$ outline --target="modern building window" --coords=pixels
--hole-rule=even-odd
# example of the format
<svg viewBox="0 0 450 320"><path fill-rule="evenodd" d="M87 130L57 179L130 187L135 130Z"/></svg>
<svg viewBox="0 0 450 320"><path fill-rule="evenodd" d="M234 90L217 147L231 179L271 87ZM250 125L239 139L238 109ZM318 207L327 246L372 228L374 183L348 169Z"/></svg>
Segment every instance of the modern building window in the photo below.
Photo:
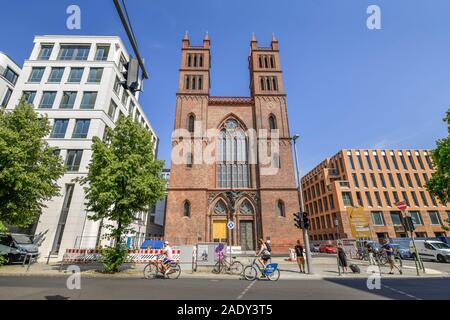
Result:
<svg viewBox="0 0 450 320"><path fill-rule="evenodd" d="M414 173L415 180L418 187L422 187L423 186L422 184L418 173Z"/></svg>
<svg viewBox="0 0 450 320"><path fill-rule="evenodd" d="M7 67L6 68L3 74L3 77L12 84L15 85L17 81L18 77L18 74L14 72L11 68Z"/></svg>
<svg viewBox="0 0 450 320"><path fill-rule="evenodd" d="M96 101L97 96L97 92L84 92L80 107L82 109L94 109Z"/></svg>
<svg viewBox="0 0 450 320"><path fill-rule="evenodd" d="M386 191L384 191L384 195L387 206L391 207L392 205L390 197L388 192Z"/></svg>
<svg viewBox="0 0 450 320"><path fill-rule="evenodd" d="M401 226L402 224L402 220L400 212L395 211L390 213L392 222L394 226Z"/></svg>
<svg viewBox="0 0 450 320"><path fill-rule="evenodd" d="M129 96L129 95L126 90L124 90L121 101L123 106L127 109L128 102Z"/></svg>
<svg viewBox="0 0 450 320"><path fill-rule="evenodd" d="M68 82L71 83L80 83L81 81L84 69L85 68L80 68L76 67L78 68L71 68L69 75Z"/></svg>
<svg viewBox="0 0 450 320"><path fill-rule="evenodd" d="M394 154L393 153L391 158L394 165L395 170L398 170L399 169L397 160Z"/></svg>
<svg viewBox="0 0 450 320"><path fill-rule="evenodd" d="M421 215L419 211L410 211L410 214L414 225L418 226L419 225L423 225L423 223Z"/></svg>
<svg viewBox="0 0 450 320"><path fill-rule="evenodd" d="M60 67L52 67L51 70L48 80L49 83L60 83L63 75L64 73L64 69L66 68Z"/></svg>
<svg viewBox="0 0 450 320"><path fill-rule="evenodd" d="M432 201L433 206L436 207L438 206L438 204L434 196L430 195L430 197Z"/></svg>
<svg viewBox="0 0 450 320"><path fill-rule="evenodd" d="M332 195L330 195L329 198L330 208L333 209L335 208L334 201L334 199Z"/></svg>
<svg viewBox="0 0 450 320"><path fill-rule="evenodd" d="M106 61L108 57L110 46L108 45L98 45L96 51L95 56L95 60L98 61Z"/></svg>
<svg viewBox="0 0 450 320"><path fill-rule="evenodd" d="M218 188L249 188L250 172L248 165L247 142L243 129L239 125L237 121L233 119L228 119L225 123L223 128L220 132L216 144L216 182Z"/></svg>
<svg viewBox="0 0 450 320"><path fill-rule="evenodd" d="M62 45L59 54L58 59L63 60L87 60L89 54L90 48L90 46L65 45Z"/></svg>
<svg viewBox="0 0 450 320"><path fill-rule="evenodd" d="M357 156L359 167L359 169L363 170L364 168L364 167L361 155L359 153Z"/></svg>
<svg viewBox="0 0 450 320"><path fill-rule="evenodd" d="M375 177L376 176L372 173L370 173L370 175L372 186L373 188L377 188L377 183Z"/></svg>
<svg viewBox="0 0 450 320"><path fill-rule="evenodd" d="M281 217L285 217L285 209L284 202L282 200L278 200L277 203L277 215Z"/></svg>
<svg viewBox="0 0 450 320"><path fill-rule="evenodd" d="M383 212L379 211L373 211L372 214L372 220L374 225L379 226L384 226L385 224L384 218L383 216Z"/></svg>
<svg viewBox="0 0 450 320"><path fill-rule="evenodd" d="M72 138L87 138L88 133L90 124L90 120L88 119L78 119L77 121L76 119L75 127L73 133Z"/></svg>
<svg viewBox="0 0 450 320"><path fill-rule="evenodd" d="M377 203L377 205L378 207L382 207L382 203L380 195L378 191L375 191L374 193Z"/></svg>
<svg viewBox="0 0 450 320"><path fill-rule="evenodd" d="M117 104L112 100L111 99L110 105L108 111L108 115L113 121L116 113L117 108Z"/></svg>
<svg viewBox="0 0 450 320"><path fill-rule="evenodd" d="M342 196L344 204L344 206L348 207L352 207L353 205L352 196L351 198L351 193L349 192L342 192Z"/></svg>
<svg viewBox="0 0 450 320"><path fill-rule="evenodd" d="M113 89L115 93L119 96L120 92L120 81L118 77L116 77Z"/></svg>
<svg viewBox="0 0 450 320"><path fill-rule="evenodd" d="M393 191L394 204L399 202L399 200L398 193L395 191Z"/></svg>
<svg viewBox="0 0 450 320"><path fill-rule="evenodd" d="M427 163L430 170L433 170L433 164L431 159L429 155L427 154L425 157Z"/></svg>
<svg viewBox="0 0 450 320"><path fill-rule="evenodd" d="M190 202L186 200L183 205L183 215L186 217L190 217Z"/></svg>
<svg viewBox="0 0 450 320"><path fill-rule="evenodd" d="M7 88L7 89L4 96L2 100L1 107L6 107L9 101L12 94L12 90L9 88Z"/></svg>
<svg viewBox="0 0 450 320"><path fill-rule="evenodd" d="M375 153L374 156L375 161L377 170L381 170L381 166L378 155Z"/></svg>
<svg viewBox="0 0 450 320"><path fill-rule="evenodd" d="M404 170L408 170L405 158L403 155L400 155L401 162Z"/></svg>
<svg viewBox="0 0 450 320"><path fill-rule="evenodd" d="M373 169L369 154L366 154L366 159L368 166L369 170L372 170Z"/></svg>
<svg viewBox="0 0 450 320"><path fill-rule="evenodd" d="M63 204L60 215L52 247L52 254L58 254L62 240L67 219L72 199L73 195L74 188L74 184L66 184L65 189L65 194Z"/></svg>
<svg viewBox="0 0 450 320"><path fill-rule="evenodd" d="M37 83L41 82L42 78L45 68L43 67L33 67L29 78L28 82Z"/></svg>
<svg viewBox="0 0 450 320"><path fill-rule="evenodd" d="M403 202L404 200L407 205L409 208L410 204L409 199L407 193L404 191L402 192Z"/></svg>
<svg viewBox="0 0 450 320"><path fill-rule="evenodd" d="M362 199L361 194L360 192L356 192L356 195L358 206L363 207L363 203Z"/></svg>
<svg viewBox="0 0 450 320"><path fill-rule="evenodd" d="M401 188L404 188L404 185L402 177L400 173L397 173L397 177L399 184Z"/></svg>
<svg viewBox="0 0 450 320"><path fill-rule="evenodd" d="M418 207L419 205L419 203L415 192L413 190L411 193L413 200L415 206Z"/></svg>
<svg viewBox="0 0 450 320"><path fill-rule="evenodd" d="M90 68L88 78L88 80L86 80L90 83L100 83L102 78L103 70L103 68Z"/></svg>
<svg viewBox="0 0 450 320"><path fill-rule="evenodd" d="M24 99L26 103L31 104L29 105L33 104L35 96L36 96L36 91L24 91L22 95L22 99Z"/></svg>
<svg viewBox="0 0 450 320"><path fill-rule="evenodd" d="M411 166L413 170L416 170L416 166L412 155L408 155L408 158Z"/></svg>
<svg viewBox="0 0 450 320"><path fill-rule="evenodd" d="M423 205L427 207L428 206L428 202L426 198L425 192L421 191L420 190L420 194Z"/></svg>
<svg viewBox="0 0 450 320"><path fill-rule="evenodd" d="M363 184L365 188L368 188L368 181L367 183L366 175L363 173L361 173L362 181L363 179Z"/></svg>
<svg viewBox="0 0 450 320"><path fill-rule="evenodd" d="M44 91L42 96L41 101L39 105L39 108L52 108L53 106L56 95L56 92L52 91Z"/></svg>
<svg viewBox="0 0 450 320"><path fill-rule="evenodd" d="M436 211L429 211L428 213L430 218L431 224L434 225L441 225L440 216L439 218L439 213Z"/></svg>
<svg viewBox="0 0 450 320"><path fill-rule="evenodd" d="M41 48L40 52L38 56L38 60L49 60L51 54L53 49L53 45L42 45Z"/></svg>
<svg viewBox="0 0 450 320"><path fill-rule="evenodd" d="M387 170L390 170L390 166L386 155L383 155L383 158L385 166Z"/></svg>
<svg viewBox="0 0 450 320"><path fill-rule="evenodd" d="M54 122L52 133L51 132L50 138L64 138L67 128L69 120L70 119L55 119Z"/></svg>
<svg viewBox="0 0 450 320"><path fill-rule="evenodd" d="M349 153L348 158L350 165L351 169L354 170L355 168L355 167L352 155L350 154Z"/></svg>
<svg viewBox="0 0 450 320"><path fill-rule="evenodd" d="M60 109L73 109L77 94L77 92L71 91L64 91L63 94L60 105Z"/></svg>
<svg viewBox="0 0 450 320"><path fill-rule="evenodd" d="M79 169L83 152L83 150L67 150L66 164L67 168L68 171L75 172L79 171Z"/></svg>
<svg viewBox="0 0 450 320"><path fill-rule="evenodd" d="M386 183L384 177L385 176L381 173L379 173L379 177L381 182L381 186L384 188L386 188Z"/></svg>
<svg viewBox="0 0 450 320"><path fill-rule="evenodd" d="M352 173L353 180L355 187L355 188L359 188L359 184L356 173Z"/></svg>
<svg viewBox="0 0 450 320"><path fill-rule="evenodd" d="M425 170L424 164L422 159L420 155L417 155L417 159L420 167L422 170Z"/></svg>
<svg viewBox="0 0 450 320"><path fill-rule="evenodd" d="M373 207L373 205L371 197L370 192L365 192L366 199L369 207Z"/></svg>
<svg viewBox="0 0 450 320"><path fill-rule="evenodd" d="M390 187L393 188L395 188L395 184L393 176L391 173L388 173L388 178L390 183Z"/></svg>
<svg viewBox="0 0 450 320"><path fill-rule="evenodd" d="M405 176L407 181L408 187L413 188L413 184L409 173L405 173Z"/></svg>

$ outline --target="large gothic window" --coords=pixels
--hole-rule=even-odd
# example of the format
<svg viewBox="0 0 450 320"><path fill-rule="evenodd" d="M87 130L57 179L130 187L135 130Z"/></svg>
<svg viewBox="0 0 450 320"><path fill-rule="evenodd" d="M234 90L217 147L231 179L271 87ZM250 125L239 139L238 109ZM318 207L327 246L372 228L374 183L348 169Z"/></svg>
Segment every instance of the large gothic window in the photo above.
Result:
<svg viewBox="0 0 450 320"><path fill-rule="evenodd" d="M253 207L249 201L247 200L245 200L241 203L240 208L240 212L243 214L253 214Z"/></svg>
<svg viewBox="0 0 450 320"><path fill-rule="evenodd" d="M224 128L221 130L217 139L216 150L216 183L218 188L225 188L229 189L234 188L249 188L249 175L250 175L248 163L247 142L243 129L239 126L237 121L233 119L230 119L225 122Z"/></svg>
<svg viewBox="0 0 450 320"><path fill-rule="evenodd" d="M227 212L227 208L225 203L221 200L219 200L216 204L214 208L214 213L221 215L225 215Z"/></svg>

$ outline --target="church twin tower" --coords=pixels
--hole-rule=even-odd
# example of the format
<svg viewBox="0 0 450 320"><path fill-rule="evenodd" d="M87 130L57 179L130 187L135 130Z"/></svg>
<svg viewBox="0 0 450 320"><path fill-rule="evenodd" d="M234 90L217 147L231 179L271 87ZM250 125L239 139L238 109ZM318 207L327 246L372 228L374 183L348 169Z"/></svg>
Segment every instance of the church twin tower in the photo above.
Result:
<svg viewBox="0 0 450 320"><path fill-rule="evenodd" d="M292 213L300 211L294 173L291 143L277 39L273 35L270 47L259 47L253 34L250 53L248 59L250 75L250 97L219 97L210 95L210 74L211 60L209 35L204 36L203 46L191 46L187 32L182 41L182 55L176 105L172 147L177 150L180 145L191 145L188 151L172 153L171 175L167 203L165 227L165 238L174 245L194 244L200 242L225 242L232 245L241 246L243 250L256 250L258 239L270 239L273 251L287 253L287 248L293 246L297 239L301 239L301 233L294 225ZM214 145L212 152L213 161L205 161L203 155L213 139ZM205 132L212 129L218 130L215 138L207 137ZM235 227L230 230L227 226L228 221L233 221ZM263 161L262 154L270 155L270 161ZM260 136L263 131L270 133L268 138ZM271 137L270 132L278 132L278 138ZM186 161L178 161L180 156Z"/></svg>

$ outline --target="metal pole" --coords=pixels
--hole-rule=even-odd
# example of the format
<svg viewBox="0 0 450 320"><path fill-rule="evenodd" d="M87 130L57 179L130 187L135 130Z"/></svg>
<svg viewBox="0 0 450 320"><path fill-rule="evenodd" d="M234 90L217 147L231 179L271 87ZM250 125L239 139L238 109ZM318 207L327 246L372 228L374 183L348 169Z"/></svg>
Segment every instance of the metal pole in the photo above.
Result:
<svg viewBox="0 0 450 320"><path fill-rule="evenodd" d="M334 221L336 228L336 243L337 247L339 243L339 228L338 224L339 222L337 218ZM337 263L339 276L341 276L341 270L340 265L339 254L337 254Z"/></svg>
<svg viewBox="0 0 450 320"><path fill-rule="evenodd" d="M413 245L414 250L414 254L415 264L418 277L419 275L419 268L422 268L423 272L426 273L425 268L421 260L420 256L417 251L414 238L414 231L412 230L410 230L412 243ZM407 215L406 211L403 211L404 215L407 216Z"/></svg>
<svg viewBox="0 0 450 320"><path fill-rule="evenodd" d="M301 218L303 216L303 212L305 212L304 207L304 203L301 184L299 167L297 151L296 146L296 140L297 140L299 136L298 135L294 135L292 139L294 143L295 162L296 168L296 172L298 184L298 194L300 205L300 210L301 210L300 214ZM311 254L309 241L308 230L304 227L303 223L303 219L302 218L302 222L304 242L306 251L306 261L308 272L308 274L312 274L311 259Z"/></svg>

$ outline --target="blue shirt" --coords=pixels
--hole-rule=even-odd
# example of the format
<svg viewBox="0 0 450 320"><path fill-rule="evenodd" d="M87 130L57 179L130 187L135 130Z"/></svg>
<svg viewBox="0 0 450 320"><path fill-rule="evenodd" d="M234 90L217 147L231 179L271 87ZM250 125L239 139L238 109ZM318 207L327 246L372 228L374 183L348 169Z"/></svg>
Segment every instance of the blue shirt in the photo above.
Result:
<svg viewBox="0 0 450 320"><path fill-rule="evenodd" d="M391 251L389 250L393 249L393 246L392 245L388 243L388 244L383 245L383 248L387 250L386 251L387 256L392 256L394 255L393 250Z"/></svg>

